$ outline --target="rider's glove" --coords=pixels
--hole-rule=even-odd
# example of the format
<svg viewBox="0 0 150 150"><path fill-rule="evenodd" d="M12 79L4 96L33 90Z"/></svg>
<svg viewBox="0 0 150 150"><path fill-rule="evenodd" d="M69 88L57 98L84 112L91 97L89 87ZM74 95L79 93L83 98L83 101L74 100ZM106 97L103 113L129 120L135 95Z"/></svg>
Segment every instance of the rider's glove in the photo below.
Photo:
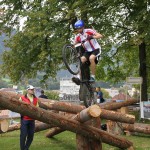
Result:
<svg viewBox="0 0 150 150"><path fill-rule="evenodd" d="M93 39L93 36L91 35L90 34L87 38L87 40L89 40Z"/></svg>

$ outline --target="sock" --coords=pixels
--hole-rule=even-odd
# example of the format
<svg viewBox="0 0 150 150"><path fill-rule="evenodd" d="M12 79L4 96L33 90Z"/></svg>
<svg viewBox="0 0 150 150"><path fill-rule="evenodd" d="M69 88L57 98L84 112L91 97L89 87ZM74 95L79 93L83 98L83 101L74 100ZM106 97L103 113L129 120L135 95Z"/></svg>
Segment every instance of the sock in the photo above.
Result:
<svg viewBox="0 0 150 150"><path fill-rule="evenodd" d="M91 73L91 78L92 76L95 80L95 75L92 75Z"/></svg>
<svg viewBox="0 0 150 150"><path fill-rule="evenodd" d="M80 74L77 74L77 78L81 79L80 78Z"/></svg>

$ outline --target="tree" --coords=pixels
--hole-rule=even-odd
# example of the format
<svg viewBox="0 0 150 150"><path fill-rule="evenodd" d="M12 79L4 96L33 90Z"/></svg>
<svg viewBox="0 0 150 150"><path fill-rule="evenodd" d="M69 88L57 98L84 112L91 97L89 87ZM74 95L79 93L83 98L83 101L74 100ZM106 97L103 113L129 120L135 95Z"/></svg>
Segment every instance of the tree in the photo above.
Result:
<svg viewBox="0 0 150 150"><path fill-rule="evenodd" d="M72 26L77 19L83 19L87 26L93 27L105 36L103 40L101 40L102 50L101 60L98 66L96 77L99 79L107 81L117 82L125 80L129 76L140 76L143 78L142 93L142 100L147 100L147 87L150 91L150 83L149 68L150 64L147 60L150 54L150 38L149 33L150 27L150 6L149 1L145 0L144 1L132 0L127 1L121 0L113 0L115 1L105 0L101 1L97 0L93 1L89 0L72 1L74 0L66 1L67 0L56 1L52 0L40 1L29 1L27 2L23 0L17 1L5 0L1 2L1 6L7 6L4 12L2 28L6 32L10 32L12 27L16 26L16 34L7 42L7 46L10 47L11 51L6 51L3 56L4 63L2 66L2 73L10 76L13 81L17 82L24 77L30 78L36 75L38 71L45 71L44 80L50 76L55 76L57 71L62 67L61 51L62 45L69 41L70 43L73 32L73 28ZM25 25L21 31L19 29L19 21L20 17L26 17Z"/></svg>

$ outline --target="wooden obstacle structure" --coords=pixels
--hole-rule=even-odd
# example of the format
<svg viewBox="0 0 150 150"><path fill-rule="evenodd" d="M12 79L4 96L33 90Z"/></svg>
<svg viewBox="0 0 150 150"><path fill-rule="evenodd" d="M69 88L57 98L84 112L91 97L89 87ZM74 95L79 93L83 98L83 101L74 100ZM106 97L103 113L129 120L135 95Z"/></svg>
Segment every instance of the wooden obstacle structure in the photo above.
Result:
<svg viewBox="0 0 150 150"><path fill-rule="evenodd" d="M45 99L39 99L39 103L40 107L38 108L32 105L22 102L21 102L17 99L19 99L21 95L13 93L6 92L0 91L0 107L11 110L12 111L17 112L23 115L26 115L36 120L38 120L44 123L45 128L41 128L38 130L41 130L49 128L57 129L58 133L60 133L66 130L76 133L77 137L77 148L80 150L84 150L85 147L89 149L90 150L90 148L94 150L101 150L102 148L101 142L103 142L122 149L127 149L132 150L133 148L133 143L129 141L124 138L114 135L100 129L100 118L108 119L111 120L123 123L132 124L134 124L135 118L134 116L125 114L122 114L118 112L112 111L113 110L121 108L123 106L128 106L138 101L134 100L130 100L125 102L115 103L116 102L106 104L98 105L94 105L88 108L85 108L84 106L61 102L51 100L50 99L48 103L43 100ZM91 142L92 142L92 144L88 144ZM58 111L61 112L61 113L58 113ZM92 147L88 146L92 145Z"/></svg>

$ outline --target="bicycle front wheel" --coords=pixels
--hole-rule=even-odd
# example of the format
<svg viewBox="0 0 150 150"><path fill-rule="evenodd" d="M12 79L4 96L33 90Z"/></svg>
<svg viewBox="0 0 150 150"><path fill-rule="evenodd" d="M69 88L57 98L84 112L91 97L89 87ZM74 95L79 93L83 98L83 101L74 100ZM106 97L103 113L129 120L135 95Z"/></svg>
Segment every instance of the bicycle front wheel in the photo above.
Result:
<svg viewBox="0 0 150 150"><path fill-rule="evenodd" d="M94 92L91 88L93 87L89 87L92 85L88 85L84 83L83 83L80 85L79 96L80 101L83 101L85 106L85 107L89 108L88 107L96 103L96 98L94 94Z"/></svg>
<svg viewBox="0 0 150 150"><path fill-rule="evenodd" d="M66 67L71 74L76 75L79 73L80 67L80 59L78 58L78 54L75 48L73 48L73 45L69 44L65 44L67 45L64 45L62 52L63 60L65 64Z"/></svg>

